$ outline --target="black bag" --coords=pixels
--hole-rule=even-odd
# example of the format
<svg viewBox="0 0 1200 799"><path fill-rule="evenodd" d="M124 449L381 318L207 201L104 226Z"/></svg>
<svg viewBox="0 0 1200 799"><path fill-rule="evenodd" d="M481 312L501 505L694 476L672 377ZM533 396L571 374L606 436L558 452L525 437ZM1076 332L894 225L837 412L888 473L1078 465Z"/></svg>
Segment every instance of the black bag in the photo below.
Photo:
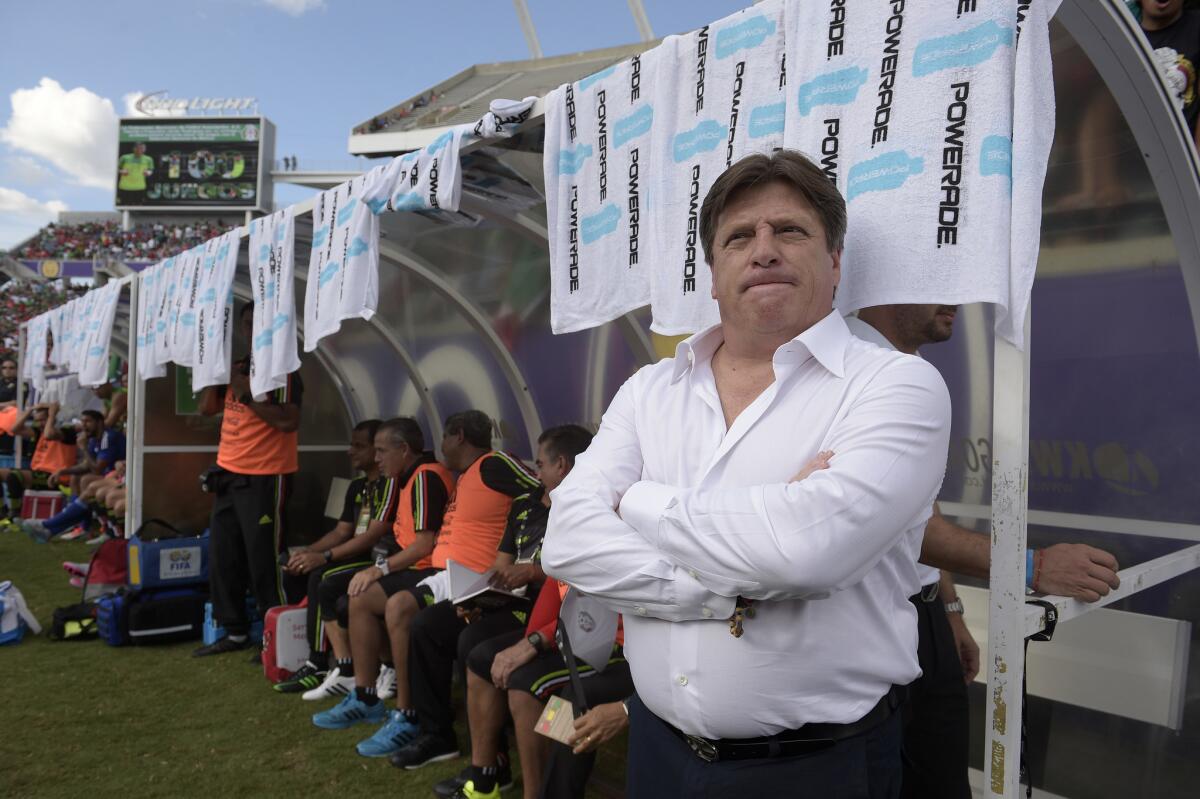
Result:
<svg viewBox="0 0 1200 799"><path fill-rule="evenodd" d="M160 591L143 591L131 596L125 604L126 626L130 642L134 644L164 643L202 639L206 594L192 587Z"/></svg>
<svg viewBox="0 0 1200 799"><path fill-rule="evenodd" d="M82 602L56 609L53 613L52 621L48 634L49 639L56 641L73 641L90 640L98 635L94 604L87 602Z"/></svg>

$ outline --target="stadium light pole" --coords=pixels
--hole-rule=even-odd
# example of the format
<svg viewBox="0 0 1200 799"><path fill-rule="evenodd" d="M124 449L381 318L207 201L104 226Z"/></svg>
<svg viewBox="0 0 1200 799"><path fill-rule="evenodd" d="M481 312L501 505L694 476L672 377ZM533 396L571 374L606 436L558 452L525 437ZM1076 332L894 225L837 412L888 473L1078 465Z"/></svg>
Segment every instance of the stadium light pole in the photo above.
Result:
<svg viewBox="0 0 1200 799"><path fill-rule="evenodd" d="M525 0L513 0L514 5L525 39L534 59L541 59L543 55L534 25Z"/></svg>
<svg viewBox="0 0 1200 799"><path fill-rule="evenodd" d="M653 41L655 37L642 2L642 0L627 0L631 12L636 26L643 42Z"/></svg>

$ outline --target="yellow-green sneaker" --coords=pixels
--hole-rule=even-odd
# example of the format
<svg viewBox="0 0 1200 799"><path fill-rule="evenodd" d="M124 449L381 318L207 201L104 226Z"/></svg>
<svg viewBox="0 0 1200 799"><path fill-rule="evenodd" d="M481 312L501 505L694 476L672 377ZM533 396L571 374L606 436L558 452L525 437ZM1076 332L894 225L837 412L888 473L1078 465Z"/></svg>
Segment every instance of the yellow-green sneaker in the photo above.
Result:
<svg viewBox="0 0 1200 799"><path fill-rule="evenodd" d="M472 780L468 780L453 796L453 799L501 799L501 794L498 780L494 783L491 791L486 793L476 789Z"/></svg>

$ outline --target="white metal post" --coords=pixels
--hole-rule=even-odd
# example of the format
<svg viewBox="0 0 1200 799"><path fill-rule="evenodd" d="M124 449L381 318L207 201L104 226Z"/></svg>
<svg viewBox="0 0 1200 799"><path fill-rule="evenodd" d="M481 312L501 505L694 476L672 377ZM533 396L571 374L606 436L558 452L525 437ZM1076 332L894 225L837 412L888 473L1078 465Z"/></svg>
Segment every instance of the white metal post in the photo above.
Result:
<svg viewBox="0 0 1200 799"><path fill-rule="evenodd" d="M1022 708L1021 703L1024 667L1026 550L1027 543L1030 340L1030 310L1025 317L1024 352L996 335L994 357L992 496L988 682L986 744L984 756L988 795L1017 799L1020 785Z"/></svg>
<svg viewBox="0 0 1200 799"><path fill-rule="evenodd" d="M144 417L145 401L144 397L145 383L137 370L138 336L141 324L140 306L141 274L133 276L129 283L130 293L130 312L128 358L127 451L126 470L127 501L126 505L125 532L126 537L132 536L140 527L142 519L142 494L144 467Z"/></svg>

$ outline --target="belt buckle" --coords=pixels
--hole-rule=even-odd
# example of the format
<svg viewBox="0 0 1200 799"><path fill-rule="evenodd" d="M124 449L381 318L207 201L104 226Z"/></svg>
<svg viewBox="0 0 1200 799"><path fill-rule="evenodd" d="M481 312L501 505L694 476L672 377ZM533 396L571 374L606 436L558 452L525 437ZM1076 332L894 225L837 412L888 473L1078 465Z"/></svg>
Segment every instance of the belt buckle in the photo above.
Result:
<svg viewBox="0 0 1200 799"><path fill-rule="evenodd" d="M689 734L685 734L685 739L692 750L700 759L708 763L715 762L718 758L719 754L715 745L707 739Z"/></svg>

